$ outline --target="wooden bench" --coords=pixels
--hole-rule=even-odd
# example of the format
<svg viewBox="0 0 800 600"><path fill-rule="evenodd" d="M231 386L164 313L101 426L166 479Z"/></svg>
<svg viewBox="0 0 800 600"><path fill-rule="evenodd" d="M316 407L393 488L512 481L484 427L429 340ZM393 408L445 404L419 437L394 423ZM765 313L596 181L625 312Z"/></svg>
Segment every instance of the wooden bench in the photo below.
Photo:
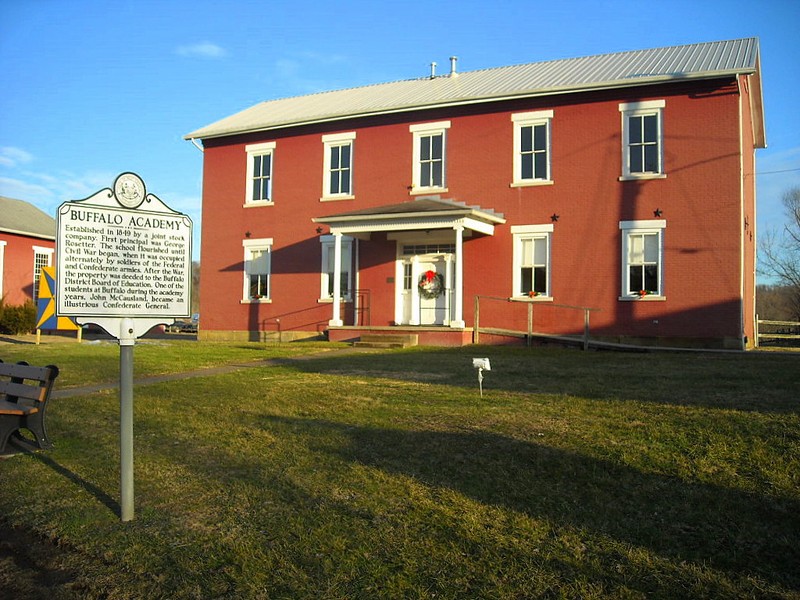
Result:
<svg viewBox="0 0 800 600"><path fill-rule="evenodd" d="M15 443L23 447L44 449L52 446L47 434L45 419L48 400L55 380L59 373L58 367L51 365L44 367L31 366L24 362L13 364L0 361L0 453L5 452L7 445L12 436ZM27 429L35 436L35 440L30 440L19 433L19 429Z"/></svg>

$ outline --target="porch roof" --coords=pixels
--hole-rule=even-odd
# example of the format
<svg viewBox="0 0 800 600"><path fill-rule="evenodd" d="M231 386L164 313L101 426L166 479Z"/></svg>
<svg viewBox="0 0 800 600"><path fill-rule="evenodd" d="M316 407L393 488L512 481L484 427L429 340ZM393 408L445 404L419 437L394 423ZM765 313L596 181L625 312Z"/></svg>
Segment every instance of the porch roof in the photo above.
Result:
<svg viewBox="0 0 800 600"><path fill-rule="evenodd" d="M493 235L495 225L506 223L503 215L492 210L440 198L424 197L396 204L379 206L314 218L313 222L328 225L332 234L339 233L367 239L372 232L444 229L453 229L460 227L488 235Z"/></svg>

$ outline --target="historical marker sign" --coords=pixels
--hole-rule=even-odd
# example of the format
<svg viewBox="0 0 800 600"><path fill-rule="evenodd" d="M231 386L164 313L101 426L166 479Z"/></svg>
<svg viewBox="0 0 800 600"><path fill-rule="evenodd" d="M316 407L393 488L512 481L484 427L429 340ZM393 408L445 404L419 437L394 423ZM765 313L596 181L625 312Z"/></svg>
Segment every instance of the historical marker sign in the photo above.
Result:
<svg viewBox="0 0 800 600"><path fill-rule="evenodd" d="M192 223L188 216L172 210L154 195L148 194L141 178L133 173L121 173L115 181L113 189L105 189L84 200L64 203L59 208L57 217L57 314L73 317L80 323L96 323L120 341L120 470L121 492L120 515L123 522L134 518L133 431L133 348L136 339L155 325L191 315L191 261Z"/></svg>
<svg viewBox="0 0 800 600"><path fill-rule="evenodd" d="M116 317L160 319L164 322L191 315L191 296L192 224L190 218L169 208L156 196L146 193L143 181L134 173L123 173L116 179L113 190L105 189L82 201L66 202L58 208L58 272L57 311L59 315L76 317L83 322L94 322L90 317Z"/></svg>

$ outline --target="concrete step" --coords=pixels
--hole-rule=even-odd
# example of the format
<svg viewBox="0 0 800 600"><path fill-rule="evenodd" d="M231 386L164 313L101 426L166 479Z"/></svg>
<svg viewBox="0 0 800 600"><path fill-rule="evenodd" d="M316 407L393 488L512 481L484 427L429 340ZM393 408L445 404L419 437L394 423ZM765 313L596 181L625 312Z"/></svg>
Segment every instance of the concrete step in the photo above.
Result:
<svg viewBox="0 0 800 600"><path fill-rule="evenodd" d="M361 334L359 341L355 342L354 346L359 347L382 348L404 348L418 345L418 335L414 334Z"/></svg>

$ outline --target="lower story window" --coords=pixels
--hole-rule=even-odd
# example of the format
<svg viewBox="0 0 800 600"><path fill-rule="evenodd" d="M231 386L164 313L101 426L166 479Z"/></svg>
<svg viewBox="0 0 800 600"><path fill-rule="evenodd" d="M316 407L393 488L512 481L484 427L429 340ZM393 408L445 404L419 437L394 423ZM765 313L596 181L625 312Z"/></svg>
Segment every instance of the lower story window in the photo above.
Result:
<svg viewBox="0 0 800 600"><path fill-rule="evenodd" d="M533 225L513 226L511 230L514 241L513 264L513 283L512 296L517 297L551 297L550 287L551 269L550 265L552 224L547 225Z"/></svg>
<svg viewBox="0 0 800 600"><path fill-rule="evenodd" d="M322 252L321 289L320 299L332 299L335 273L335 241L332 235L321 236ZM351 298L352 239L343 235L341 243L340 274L340 297L349 302Z"/></svg>
<svg viewBox="0 0 800 600"><path fill-rule="evenodd" d="M663 232L667 223L663 220L648 220L644 221L624 221L619 224L622 234L622 299L631 299L663 296Z"/></svg>
<svg viewBox="0 0 800 600"><path fill-rule="evenodd" d="M39 287L42 268L45 267L51 266L51 262L54 251L52 248L47 248L34 246L33 289L33 300L37 301L39 297Z"/></svg>
<svg viewBox="0 0 800 600"><path fill-rule="evenodd" d="M271 256L272 238L245 240L243 244L244 250L244 284L243 301L250 302L269 301L271 294Z"/></svg>

